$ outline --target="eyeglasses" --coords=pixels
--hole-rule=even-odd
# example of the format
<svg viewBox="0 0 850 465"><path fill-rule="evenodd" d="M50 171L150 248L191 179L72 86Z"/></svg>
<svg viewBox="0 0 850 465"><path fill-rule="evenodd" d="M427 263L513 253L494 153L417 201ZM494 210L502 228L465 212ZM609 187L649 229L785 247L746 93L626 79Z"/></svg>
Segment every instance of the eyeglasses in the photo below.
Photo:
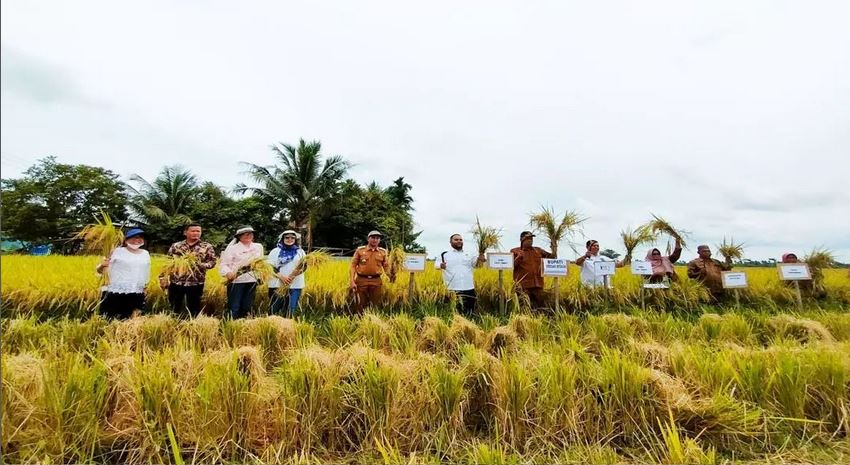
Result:
<svg viewBox="0 0 850 465"><path fill-rule="evenodd" d="M295 240L296 238L295 236L287 235L288 236L284 236L283 239L290 239Z"/></svg>

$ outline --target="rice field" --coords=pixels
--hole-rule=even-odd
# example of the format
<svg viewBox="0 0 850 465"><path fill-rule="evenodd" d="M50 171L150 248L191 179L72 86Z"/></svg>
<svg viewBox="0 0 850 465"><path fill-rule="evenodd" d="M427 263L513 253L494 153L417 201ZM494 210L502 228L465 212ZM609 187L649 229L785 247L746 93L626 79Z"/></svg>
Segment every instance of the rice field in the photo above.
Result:
<svg viewBox="0 0 850 465"><path fill-rule="evenodd" d="M488 269L476 271L483 310L471 321L453 313L437 271L429 270L416 278L417 294L408 297L406 276L389 287L386 307L359 317L345 314L348 263L334 263L308 272L307 311L295 321L268 315L234 322L207 316L185 321L166 314L164 295L157 289L149 297L154 314L112 323L94 314L97 298L96 257L2 257L2 461L10 463L442 463L850 463L850 284L844 270L826 270L827 301L806 301L804 309L796 309L795 298L770 269L748 269L752 288L724 307L707 306L700 288L687 281L666 293L647 295L641 303L639 280L619 272L611 296L578 288L576 268L560 285L561 313L529 313L523 300L510 293L507 313L491 310L499 298L496 274ZM205 297L212 314L221 313L224 289L213 273ZM260 299L255 313L262 316L265 302Z"/></svg>

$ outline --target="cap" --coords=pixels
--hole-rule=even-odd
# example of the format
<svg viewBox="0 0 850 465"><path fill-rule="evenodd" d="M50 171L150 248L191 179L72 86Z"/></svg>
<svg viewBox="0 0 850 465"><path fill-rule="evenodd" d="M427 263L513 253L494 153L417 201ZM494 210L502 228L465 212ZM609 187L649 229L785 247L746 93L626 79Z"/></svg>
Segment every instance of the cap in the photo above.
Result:
<svg viewBox="0 0 850 465"><path fill-rule="evenodd" d="M521 240L527 237L537 237L530 231L523 231L522 233L521 231L520 238Z"/></svg>
<svg viewBox="0 0 850 465"><path fill-rule="evenodd" d="M246 233L252 233L256 231L250 226L240 226L242 227L238 228L235 234L236 237Z"/></svg>
<svg viewBox="0 0 850 465"><path fill-rule="evenodd" d="M377 236L382 237L383 237L383 234L376 230L373 230L369 232L367 237Z"/></svg>
<svg viewBox="0 0 850 465"><path fill-rule="evenodd" d="M294 235L296 239L300 239L300 234L297 232L293 230L284 230L280 235L280 239L283 239L284 236L289 235Z"/></svg>
<svg viewBox="0 0 850 465"><path fill-rule="evenodd" d="M133 228L131 229L125 233L125 239L128 239L137 236L144 236L145 232L141 229L137 228Z"/></svg>

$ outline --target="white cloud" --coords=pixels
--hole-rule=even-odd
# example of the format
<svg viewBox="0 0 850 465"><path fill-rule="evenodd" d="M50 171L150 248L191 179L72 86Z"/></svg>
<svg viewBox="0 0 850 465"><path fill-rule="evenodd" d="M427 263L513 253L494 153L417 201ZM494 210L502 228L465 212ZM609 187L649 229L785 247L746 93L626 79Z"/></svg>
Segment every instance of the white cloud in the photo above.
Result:
<svg viewBox="0 0 850 465"><path fill-rule="evenodd" d="M584 231L607 247L620 249L618 231L648 220L651 211L694 233L692 242L718 243L725 234L746 242L751 258L777 257L781 252L825 245L849 261L847 174L850 137L850 32L844 23L850 4L839 1L796 3L722 1L706 3L450 2L415 5L392 2L324 2L298 3L162 2L133 7L113 2L16 2L2 3L3 87L2 149L4 177L21 169L21 162L54 153L64 161L103 165L122 173L153 177L164 164L182 163L203 178L228 186L244 180L238 161L270 164L269 143L319 138L328 154L342 154L356 163L355 179L387 184L400 175L412 184L423 241L433 253L444 247L448 234L468 230L477 213L487 223L505 228L504 246L513 246L530 213L541 205L580 210L590 217ZM39 85L52 88L49 101L37 98ZM21 70L51 75L39 81Z"/></svg>

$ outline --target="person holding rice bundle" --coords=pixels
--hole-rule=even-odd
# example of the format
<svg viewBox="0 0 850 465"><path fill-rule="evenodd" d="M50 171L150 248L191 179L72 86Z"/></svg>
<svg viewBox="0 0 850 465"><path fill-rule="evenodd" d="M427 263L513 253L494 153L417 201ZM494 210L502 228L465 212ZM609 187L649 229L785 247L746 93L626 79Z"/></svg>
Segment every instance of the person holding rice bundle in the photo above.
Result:
<svg viewBox="0 0 850 465"><path fill-rule="evenodd" d="M299 244L300 235L293 230L286 230L279 236L277 246L269 252L267 259L268 263L274 268L275 276L268 281L268 288L270 303L270 314L281 315L286 308L286 316L291 318L298 307L301 294L305 285L306 254Z"/></svg>
<svg viewBox="0 0 850 465"><path fill-rule="evenodd" d="M109 279L107 283L102 289L100 312L108 319L129 319L135 310L144 310L145 298L145 290L150 276L151 260L148 251L141 248L145 242L143 230L135 228L129 230L124 237L123 246L113 250L109 257L105 257L96 269L99 274L103 274L108 268Z"/></svg>
<svg viewBox="0 0 850 465"><path fill-rule="evenodd" d="M589 239L586 243L586 253L575 260L575 264L581 267L580 278L583 285L589 287L604 286L605 281L604 276L596 274L594 263L604 261L614 261L613 259L599 254L600 246L598 241ZM615 267L619 268L624 266L624 261L619 261L615 263ZM609 281L609 287L612 286L610 279Z"/></svg>
<svg viewBox="0 0 850 465"><path fill-rule="evenodd" d="M184 311L188 309L188 314L192 317L198 316L201 311L201 303L207 271L215 267L216 263L216 256L212 244L201 241L202 227L197 223L191 223L184 226L183 232L185 240L173 243L166 254L170 257L190 257L193 264L190 269L180 273L176 272L165 273L167 267L163 268L163 273L160 277L160 285L167 289L169 303L173 311L179 315L185 315Z"/></svg>
<svg viewBox="0 0 850 465"><path fill-rule="evenodd" d="M678 276L675 272L674 268L674 264L681 256L682 249L680 240L677 238L673 252L668 256L663 256L658 248L654 248L649 251L646 256L646 261L650 263L652 267L652 275L648 277L648 282L653 283L660 283L666 280L678 281Z"/></svg>
<svg viewBox="0 0 850 465"><path fill-rule="evenodd" d="M533 238L537 237L530 231L522 231L520 235L520 247L511 249L514 263L513 276L515 282L522 293L528 296L532 309L538 309L545 306L545 298L543 289L544 281L542 273L542 259L554 258L553 254L539 247L533 246Z"/></svg>
<svg viewBox="0 0 850 465"><path fill-rule="evenodd" d="M457 233L450 236L450 242L451 250L442 252L439 256L439 268L442 272L445 285L457 297L457 308L466 316L472 315L477 297L473 279L473 269L481 265L485 260L484 253L475 254L464 251L463 247L464 243L462 235Z"/></svg>
<svg viewBox="0 0 850 465"><path fill-rule="evenodd" d="M711 258L711 251L709 245L699 245L697 249L698 257L688 263L687 273L689 278L697 280L703 283L710 293L714 301L718 301L722 299L725 294L722 282L722 272L731 270L732 266Z"/></svg>
<svg viewBox="0 0 850 465"><path fill-rule="evenodd" d="M250 226L241 226L236 232L233 238L222 254L219 272L227 280L227 308L230 318L242 318L247 316L253 304L258 283L257 279L251 270L252 262L258 259L262 260L264 253L262 245L254 242L254 229Z"/></svg>

